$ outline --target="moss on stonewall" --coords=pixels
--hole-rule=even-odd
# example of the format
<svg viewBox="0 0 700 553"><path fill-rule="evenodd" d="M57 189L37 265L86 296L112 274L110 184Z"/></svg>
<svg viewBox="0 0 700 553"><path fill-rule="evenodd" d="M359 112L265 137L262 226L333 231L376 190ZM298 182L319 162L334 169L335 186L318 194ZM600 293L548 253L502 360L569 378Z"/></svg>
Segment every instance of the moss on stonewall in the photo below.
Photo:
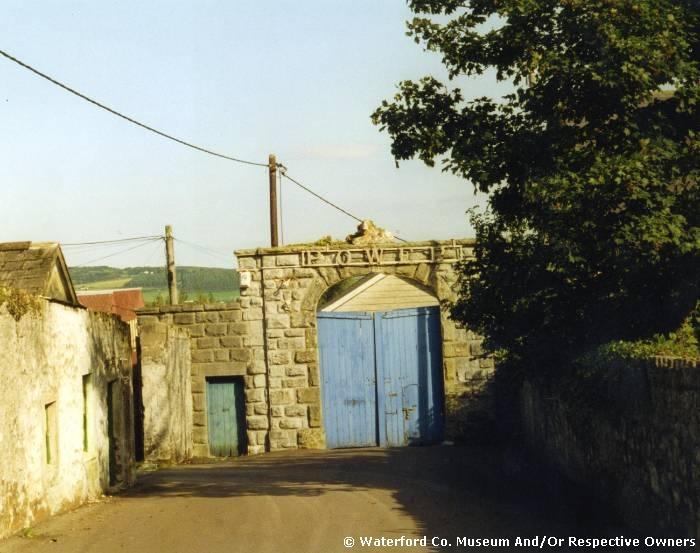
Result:
<svg viewBox="0 0 700 553"><path fill-rule="evenodd" d="M17 322L26 314L37 315L40 313L42 304L40 298L21 290L11 287L6 287L0 286L0 307L4 304L8 312Z"/></svg>

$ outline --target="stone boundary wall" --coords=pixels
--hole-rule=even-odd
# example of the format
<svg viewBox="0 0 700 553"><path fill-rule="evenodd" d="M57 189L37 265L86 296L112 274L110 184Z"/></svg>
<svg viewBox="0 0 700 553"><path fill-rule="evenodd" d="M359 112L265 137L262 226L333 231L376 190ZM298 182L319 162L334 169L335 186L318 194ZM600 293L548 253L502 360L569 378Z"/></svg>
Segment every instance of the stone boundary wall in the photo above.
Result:
<svg viewBox="0 0 700 553"><path fill-rule="evenodd" d="M665 357L610 367L602 381L597 381L596 394L584 394L578 398L560 384L526 382L520 391L519 408L523 434L528 449L567 478L589 490L615 509L629 525L649 535L655 530L671 535L696 538L700 547L700 361Z"/></svg>
<svg viewBox="0 0 700 553"><path fill-rule="evenodd" d="M186 330L190 337L191 361L191 381L193 416L193 454L196 458L209 456L205 390L207 377L242 376L245 385L247 438L247 453L253 454L265 451L268 424L266 386L266 369L263 345L262 318L262 300L255 298L242 298L231 303L187 304L138 310L138 323L142 329L153 323L162 323Z"/></svg>
<svg viewBox="0 0 700 553"><path fill-rule="evenodd" d="M140 367L141 397L143 412L143 450L145 460L161 464L179 463L191 458L193 445L192 434L193 405L191 383L191 352L189 331L158 321L152 321L142 325L139 338L140 350L139 359Z"/></svg>

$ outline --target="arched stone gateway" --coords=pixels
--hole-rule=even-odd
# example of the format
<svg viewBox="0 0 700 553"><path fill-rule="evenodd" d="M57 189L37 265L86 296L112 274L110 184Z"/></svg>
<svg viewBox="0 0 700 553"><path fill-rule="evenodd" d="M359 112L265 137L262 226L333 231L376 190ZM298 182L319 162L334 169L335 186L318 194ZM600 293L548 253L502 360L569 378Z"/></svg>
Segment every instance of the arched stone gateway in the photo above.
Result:
<svg viewBox="0 0 700 553"><path fill-rule="evenodd" d="M318 309L329 309L329 304L319 306L319 301L330 287L348 279L365 276L365 283L375 275L383 275L389 285L395 276L405 283L416 283L415 289L425 291L439 302L455 300L456 263L472 255L473 240L450 240L398 244L388 243L359 245L303 246L236 251L242 278L241 306L243 322L249 322L244 344L253 351L244 380L245 389L248 452L252 454L284 448L327 446L324 417L321 401L322 380L319 360ZM492 360L481 357L480 338L450 320L446 311L419 302L426 300L416 292L417 305L435 312L440 347L438 408L442 423L444 415L444 438L451 439L460 434L463 414L470 409L469 399L483 388L493 369ZM358 303L361 311L376 312L371 305ZM398 300L396 308L408 307ZM386 440L378 439L376 443L387 444ZM324 393L327 402L332 400Z"/></svg>

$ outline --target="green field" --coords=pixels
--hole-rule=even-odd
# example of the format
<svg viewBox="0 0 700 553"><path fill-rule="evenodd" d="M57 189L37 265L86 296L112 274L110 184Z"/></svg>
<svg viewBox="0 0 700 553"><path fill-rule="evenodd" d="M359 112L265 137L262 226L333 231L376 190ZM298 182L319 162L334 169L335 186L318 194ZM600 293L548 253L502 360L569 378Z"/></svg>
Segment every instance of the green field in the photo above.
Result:
<svg viewBox="0 0 700 553"><path fill-rule="evenodd" d="M69 269L76 290L101 290L125 288L142 288L146 304L168 304L168 296L166 270L162 267L142 267L116 268L104 266L96 267L78 267ZM209 302L231 301L240 295L239 288L239 276L237 270L216 268L183 266L177 268L177 278L180 301Z"/></svg>
<svg viewBox="0 0 700 553"><path fill-rule="evenodd" d="M185 292L184 300L180 297L180 302L191 300L197 302L202 299L206 302L210 301L209 295L211 294L214 302L229 302L240 296L239 291L211 291L211 292L189 293ZM159 295L165 303L167 303L168 295L168 290L165 288L143 288L144 301L148 304L157 300ZM198 298L200 293L206 298Z"/></svg>
<svg viewBox="0 0 700 553"><path fill-rule="evenodd" d="M83 283L80 285L75 285L76 290L97 290L112 289L128 287L127 286L131 279L129 278L116 278L118 279L105 280L89 283Z"/></svg>

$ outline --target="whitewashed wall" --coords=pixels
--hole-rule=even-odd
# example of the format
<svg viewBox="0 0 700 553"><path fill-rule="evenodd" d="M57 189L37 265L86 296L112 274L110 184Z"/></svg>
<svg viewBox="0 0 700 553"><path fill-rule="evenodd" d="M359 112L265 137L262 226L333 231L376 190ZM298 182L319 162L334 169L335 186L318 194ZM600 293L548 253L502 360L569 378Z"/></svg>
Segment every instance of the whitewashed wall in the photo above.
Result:
<svg viewBox="0 0 700 553"><path fill-rule="evenodd" d="M0 310L0 538L32 525L42 518L74 507L98 496L109 487L109 458L107 432L107 388L109 382L115 382L115 417L117 484L130 484L133 478L133 430L130 353L128 327L114 317L56 303L43 302L40 314L27 313L17 322L2 306ZM45 404L56 402L57 454L50 464L46 458L46 423ZM91 374L88 398L88 452L84 451L83 418L83 377Z"/></svg>

